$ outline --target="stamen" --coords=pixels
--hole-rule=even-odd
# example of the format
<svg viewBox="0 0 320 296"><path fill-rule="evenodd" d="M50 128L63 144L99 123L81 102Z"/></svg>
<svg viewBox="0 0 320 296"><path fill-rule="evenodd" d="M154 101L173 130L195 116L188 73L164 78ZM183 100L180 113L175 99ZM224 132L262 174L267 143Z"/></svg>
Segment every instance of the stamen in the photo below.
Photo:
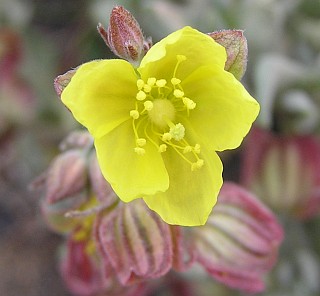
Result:
<svg viewBox="0 0 320 296"><path fill-rule="evenodd" d="M196 144L194 147L194 152L198 154L200 154L200 148L201 148L200 144Z"/></svg>
<svg viewBox="0 0 320 296"><path fill-rule="evenodd" d="M165 141L166 142L171 140L172 138L172 137L171 133L164 133L162 136L162 141Z"/></svg>
<svg viewBox="0 0 320 296"><path fill-rule="evenodd" d="M156 82L156 78L154 77L150 77L152 78L148 78L147 83L148 85L152 87L152 85L153 87Z"/></svg>
<svg viewBox="0 0 320 296"><path fill-rule="evenodd" d="M184 96L184 92L179 89L175 89L173 93L173 95L177 98L182 98Z"/></svg>
<svg viewBox="0 0 320 296"><path fill-rule="evenodd" d="M181 83L181 80L177 78L173 77L171 80L172 85L175 86Z"/></svg>
<svg viewBox="0 0 320 296"><path fill-rule="evenodd" d="M202 159L198 159L197 162L193 163L192 162L191 169L193 171L197 170L195 169L200 169L204 164L204 160Z"/></svg>
<svg viewBox="0 0 320 296"><path fill-rule="evenodd" d="M178 67L180 63L186 60L186 56L182 55L177 55L177 61L178 61L176 65L173 73L173 77L177 76L176 75L176 72Z"/></svg>
<svg viewBox="0 0 320 296"><path fill-rule="evenodd" d="M156 86L160 87L164 87L167 83L168 82L164 79L161 79L156 81Z"/></svg>
<svg viewBox="0 0 320 296"><path fill-rule="evenodd" d="M143 87L145 83L144 82L142 79L138 79L137 82L138 91L139 89L140 91Z"/></svg>
<svg viewBox="0 0 320 296"><path fill-rule="evenodd" d="M187 59L185 55L177 55L177 59L179 63L186 60Z"/></svg>
<svg viewBox="0 0 320 296"><path fill-rule="evenodd" d="M169 132L176 141L179 141L184 138L185 134L185 127L180 123L177 124L172 127L170 127L170 131Z"/></svg>
<svg viewBox="0 0 320 296"><path fill-rule="evenodd" d="M196 107L196 103L192 100L186 97L185 98L184 96L182 100L184 104L187 108L187 109L192 110Z"/></svg>
<svg viewBox="0 0 320 296"><path fill-rule="evenodd" d="M159 150L157 150L161 153L165 152L167 149L167 145L166 144L162 144L159 146Z"/></svg>
<svg viewBox="0 0 320 296"><path fill-rule="evenodd" d="M152 88L149 84L145 84L143 88L144 91L148 93L150 92Z"/></svg>
<svg viewBox="0 0 320 296"><path fill-rule="evenodd" d="M147 95L146 94L144 91L141 90L137 93L136 98L138 101L142 101L145 100Z"/></svg>
<svg viewBox="0 0 320 296"><path fill-rule="evenodd" d="M139 112L136 110L131 110L130 112L130 116L134 119L138 119L139 117Z"/></svg>
<svg viewBox="0 0 320 296"><path fill-rule="evenodd" d="M150 111L152 110L153 106L153 102L148 100L149 101L145 101L144 104L145 110Z"/></svg>
<svg viewBox="0 0 320 296"><path fill-rule="evenodd" d="M183 151L183 153L186 153L184 154L191 152L192 151L192 147L188 145L188 146L185 147Z"/></svg>
<svg viewBox="0 0 320 296"><path fill-rule="evenodd" d="M140 147L135 147L134 150L137 154L141 156L145 154L145 149Z"/></svg>
<svg viewBox="0 0 320 296"><path fill-rule="evenodd" d="M137 146L142 147L146 145L146 139L142 138L138 138L137 140L136 138L136 142Z"/></svg>

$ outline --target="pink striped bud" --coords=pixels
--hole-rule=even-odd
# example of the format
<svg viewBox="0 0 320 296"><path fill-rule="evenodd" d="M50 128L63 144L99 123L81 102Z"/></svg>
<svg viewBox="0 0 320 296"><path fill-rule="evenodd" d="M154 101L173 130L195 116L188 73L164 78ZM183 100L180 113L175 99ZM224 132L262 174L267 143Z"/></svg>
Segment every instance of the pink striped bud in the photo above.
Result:
<svg viewBox="0 0 320 296"><path fill-rule="evenodd" d="M86 160L82 151L78 150L69 150L57 156L49 168L46 179L46 189L45 198L48 203L52 204L62 200L73 196L82 191L86 189L87 181Z"/></svg>
<svg viewBox="0 0 320 296"><path fill-rule="evenodd" d="M263 277L266 272L270 270L276 261L279 245L283 238L283 232L275 217L264 205L248 192L237 185L230 183L225 183L222 188L219 196L219 200L208 220L206 225L192 229L199 263L203 266L212 277L225 284L230 287L253 293L262 291L264 288Z"/></svg>
<svg viewBox="0 0 320 296"><path fill-rule="evenodd" d="M320 143L318 139L312 135L290 136L275 134L265 130L255 128L250 134L247 140L247 144L244 154L244 159L242 169L242 183L253 191L268 205L277 211L289 213L297 217L306 218L312 217L320 212Z"/></svg>
<svg viewBox="0 0 320 296"><path fill-rule="evenodd" d="M138 280L156 278L166 274L172 266L172 256L173 256L171 235L169 225L163 222L159 216L148 208L141 199L128 203L119 203L118 207L108 214L100 216L100 221L97 221L97 239L99 246L104 256L111 264L119 280L123 285L127 285Z"/></svg>

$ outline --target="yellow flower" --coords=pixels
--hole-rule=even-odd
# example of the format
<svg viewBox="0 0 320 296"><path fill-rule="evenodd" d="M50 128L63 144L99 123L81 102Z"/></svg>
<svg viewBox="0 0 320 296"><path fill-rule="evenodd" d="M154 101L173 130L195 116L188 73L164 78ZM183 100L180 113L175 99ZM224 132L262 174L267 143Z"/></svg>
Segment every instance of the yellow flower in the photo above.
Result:
<svg viewBox="0 0 320 296"><path fill-rule="evenodd" d="M128 62L117 59L92 61L79 67L62 94L62 100L80 123L86 127L93 136L100 166L103 174L121 200L128 202L138 198L143 198L147 205L161 216L166 223L191 226L204 224L214 205L222 183L222 164L215 151L237 148L249 130L259 111L259 105L232 74L224 70L226 59L225 49L208 36L190 27L186 27L169 35L150 49L142 60L140 66L136 69Z"/></svg>

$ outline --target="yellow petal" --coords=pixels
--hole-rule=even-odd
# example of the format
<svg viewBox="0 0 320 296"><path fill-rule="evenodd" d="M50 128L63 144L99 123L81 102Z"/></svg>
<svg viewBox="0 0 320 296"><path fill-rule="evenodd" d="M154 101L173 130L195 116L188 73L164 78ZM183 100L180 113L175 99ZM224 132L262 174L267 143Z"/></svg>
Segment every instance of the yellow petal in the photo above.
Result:
<svg viewBox="0 0 320 296"><path fill-rule="evenodd" d="M101 138L95 140L95 145L98 159L103 175L109 182L115 192L123 201L128 202L136 198L142 197L144 195L151 195L161 191L166 191L169 185L169 178L161 155L158 150L150 141L146 141L146 145L142 148L146 149L144 155L139 155L133 150L136 146L131 120L125 122Z"/></svg>
<svg viewBox="0 0 320 296"><path fill-rule="evenodd" d="M204 161L204 166L192 172L189 164L179 156L176 153L173 149L168 149L163 155L168 173L170 177L170 185L168 190L164 192L158 193L153 196L144 197L144 200L149 207L160 215L163 220L170 224L175 224L185 226L193 226L205 224L210 213L216 202L218 193L222 185L222 165L220 160L215 152L209 153L203 147L201 155Z"/></svg>
<svg viewBox="0 0 320 296"><path fill-rule="evenodd" d="M138 70L144 80L145 78L151 77L171 79L175 67L177 63L177 55L181 55L186 57L186 60L180 63L177 73L177 78L182 79L187 76L199 67L206 65L216 65L219 67L224 68L226 60L226 49L216 42L210 37L190 27L185 27L169 35L153 46L150 49L142 60Z"/></svg>
<svg viewBox="0 0 320 296"><path fill-rule="evenodd" d="M182 83L183 88L186 96L193 100L196 104L196 108L191 111L189 117L185 123L187 130L192 129L201 139L208 148L218 151L229 149L233 149L239 146L244 137L248 132L253 122L256 118L259 112L260 107L256 100L250 95L239 81L230 73L213 66L208 66L200 68L187 77Z"/></svg>
<svg viewBox="0 0 320 296"><path fill-rule="evenodd" d="M62 93L61 98L63 102L71 111L76 119L83 125L88 128L89 132L96 138L103 136L126 120L130 118L130 110L135 109L136 82L137 78L134 69L128 62L121 60L100 60L86 63L79 67L68 85Z"/></svg>

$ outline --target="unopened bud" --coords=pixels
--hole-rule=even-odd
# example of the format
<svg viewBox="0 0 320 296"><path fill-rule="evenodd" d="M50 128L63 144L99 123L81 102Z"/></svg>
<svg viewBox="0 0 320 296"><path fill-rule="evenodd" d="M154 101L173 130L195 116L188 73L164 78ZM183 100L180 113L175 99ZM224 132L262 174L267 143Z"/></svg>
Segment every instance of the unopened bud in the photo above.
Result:
<svg viewBox="0 0 320 296"><path fill-rule="evenodd" d="M99 202L105 206L111 205L111 204L115 203L118 199L118 198L113 191L110 185L102 175L96 155L95 150L91 155L89 161L89 177L91 184L92 190Z"/></svg>
<svg viewBox="0 0 320 296"><path fill-rule="evenodd" d="M220 192L218 202L208 220L205 226L191 228L195 236L194 242L196 246L197 258L198 262L203 266L212 277L230 287L236 288L251 293L261 292L265 286L263 280L265 273L271 269L276 260L279 246L283 238L283 231L272 212L267 208L257 199L247 191L243 189L238 185L226 182L223 186Z"/></svg>
<svg viewBox="0 0 320 296"><path fill-rule="evenodd" d="M97 239L98 247L109 260L121 284L126 285L138 280L160 277L168 272L172 265L173 248L171 235L169 225L162 221L160 217L148 208L140 198L129 203L119 203L117 208L111 212L101 217L101 220L96 223L97 227Z"/></svg>
<svg viewBox="0 0 320 296"><path fill-rule="evenodd" d="M109 26L107 30L99 23L97 27L98 31L105 42L114 54L122 58L127 60L133 64L138 64L144 55L149 49L151 46L151 42L149 39L145 39L142 32L140 27L137 21L130 12L125 9L121 6L115 6L111 12Z"/></svg>
<svg viewBox="0 0 320 296"><path fill-rule="evenodd" d="M69 71L61 75L57 76L54 80L54 88L58 96L60 97L63 91L67 86L71 80L71 79L74 75L76 73L77 69L72 69L74 70L69 70Z"/></svg>
<svg viewBox="0 0 320 296"><path fill-rule="evenodd" d="M256 127L249 135L246 148L243 155L243 164L241 176L243 184L248 188L253 191L269 206L278 212L290 214L299 218L310 218L316 215L320 212L320 195L319 191L320 177L320 143L318 138L312 135L285 135L277 134Z"/></svg>
<svg viewBox="0 0 320 296"><path fill-rule="evenodd" d="M213 32L207 34L211 37L218 43L224 47L225 47L227 55L227 60L225 66L225 70L231 73L239 80L242 78L246 70L247 64L247 57L248 53L247 42L242 30L223 30L221 31Z"/></svg>
<svg viewBox="0 0 320 296"><path fill-rule="evenodd" d="M46 181L46 194L45 196L47 203L52 204L69 197L74 195L83 190L84 190L87 184L87 180L86 161L80 150L70 150L56 157L56 158L51 165L48 171Z"/></svg>

